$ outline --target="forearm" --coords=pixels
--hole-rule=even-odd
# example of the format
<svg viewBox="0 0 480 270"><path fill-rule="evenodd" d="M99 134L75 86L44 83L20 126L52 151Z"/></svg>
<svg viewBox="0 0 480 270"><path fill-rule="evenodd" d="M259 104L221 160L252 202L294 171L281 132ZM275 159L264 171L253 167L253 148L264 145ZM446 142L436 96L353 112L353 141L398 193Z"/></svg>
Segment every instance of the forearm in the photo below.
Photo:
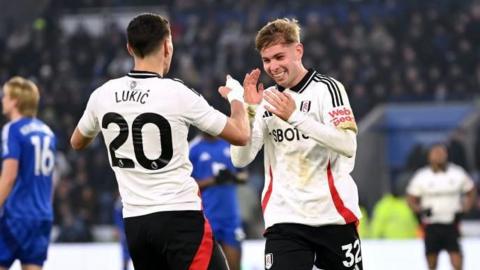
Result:
<svg viewBox="0 0 480 270"><path fill-rule="evenodd" d="M248 134L247 139L249 139L251 130L249 122L248 117L247 111L244 105L244 103L237 101L235 101L231 103L231 118L235 121L237 128L238 132L242 134Z"/></svg>
<svg viewBox="0 0 480 270"><path fill-rule="evenodd" d="M14 182L15 178L13 179L7 179L2 177L0 180L0 207L2 207L3 206L13 187Z"/></svg>
<svg viewBox="0 0 480 270"><path fill-rule="evenodd" d="M2 207L3 206L13 187L16 180L17 175L18 171L18 160L9 158L3 161L2 166L2 170L0 178L0 207Z"/></svg>
<svg viewBox="0 0 480 270"><path fill-rule="evenodd" d="M85 148L92 142L94 138L92 137L87 137L85 136L81 133L79 128L77 127L71 137L70 141L71 147L75 150L81 150Z"/></svg>
<svg viewBox="0 0 480 270"><path fill-rule="evenodd" d="M246 145L250 137L250 127L248 123L247 114L243 105L244 103L234 99L231 103L231 114L229 118L227 118L227 122L223 130L218 136L228 141L233 145Z"/></svg>
<svg viewBox="0 0 480 270"><path fill-rule="evenodd" d="M258 151L253 146L251 142L250 142L245 146L237 146L231 145L231 158L232 162L235 167L242 168L246 166L252 162L256 156L256 155Z"/></svg>
<svg viewBox="0 0 480 270"><path fill-rule="evenodd" d="M254 121L255 114L249 113L249 120L252 133L248 142L245 146L236 146L234 145L230 146L230 154L232 161L233 165L238 168L242 168L246 166L255 159L259 150L263 147L263 132L260 126L254 127L255 122Z"/></svg>
<svg viewBox="0 0 480 270"><path fill-rule="evenodd" d="M463 211L466 212L470 211L472 208L475 202L476 193L474 188L472 190L466 193L463 202Z"/></svg>
<svg viewBox="0 0 480 270"><path fill-rule="evenodd" d="M202 190L210 186L216 185L215 184L215 179L213 177L209 177L209 178L198 180L197 182L200 189L201 190Z"/></svg>
<svg viewBox="0 0 480 270"><path fill-rule="evenodd" d="M354 131L347 129L341 129L321 123L303 114L299 113L290 118L288 122L298 129L300 132L314 140L321 145L338 153L347 157L352 157L356 151L356 135Z"/></svg>
<svg viewBox="0 0 480 270"><path fill-rule="evenodd" d="M418 213L421 211L421 207L419 201L419 199L417 197L409 195L407 195L406 199L409 206L412 210L413 212Z"/></svg>

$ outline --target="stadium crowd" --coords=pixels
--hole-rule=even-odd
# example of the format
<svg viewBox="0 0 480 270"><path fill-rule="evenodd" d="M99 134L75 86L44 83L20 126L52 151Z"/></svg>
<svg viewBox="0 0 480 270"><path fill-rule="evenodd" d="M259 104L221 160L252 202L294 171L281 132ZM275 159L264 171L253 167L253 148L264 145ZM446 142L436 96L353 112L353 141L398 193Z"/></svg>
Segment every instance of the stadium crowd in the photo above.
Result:
<svg viewBox="0 0 480 270"><path fill-rule="evenodd" d="M470 100L480 96L480 42L480 4L469 1L406 1L400 0L368 1L302 1L270 0L256 1L170 0L166 1L144 1L145 6L162 4L171 20L175 47L174 60L170 76L180 78L200 92L218 108L225 109L227 104L215 90L223 83L227 72L240 79L253 68L262 66L253 45L256 29L271 17L297 17L304 29L305 65L337 79L345 84L358 121L375 105L386 102L401 102ZM91 91L103 81L126 74L133 65L125 48L124 30L112 21L105 24L105 30L101 36L93 35L86 26L79 25L73 33L67 34L62 27L62 16L110 6L138 6L141 1L116 0L51 1L42 14L32 21L14 25L8 21L0 23L0 82L14 75L20 75L36 80L42 92L40 115L54 130L58 137L59 161L58 177L54 198L56 222L62 228L58 241L92 241L90 227L95 224L112 224L112 208L116 198L116 183L105 154L103 142L97 140L87 154L79 155L71 150L68 144L68 136L73 130ZM250 186L258 193L260 185L254 183ZM253 176L263 174L253 171Z"/></svg>

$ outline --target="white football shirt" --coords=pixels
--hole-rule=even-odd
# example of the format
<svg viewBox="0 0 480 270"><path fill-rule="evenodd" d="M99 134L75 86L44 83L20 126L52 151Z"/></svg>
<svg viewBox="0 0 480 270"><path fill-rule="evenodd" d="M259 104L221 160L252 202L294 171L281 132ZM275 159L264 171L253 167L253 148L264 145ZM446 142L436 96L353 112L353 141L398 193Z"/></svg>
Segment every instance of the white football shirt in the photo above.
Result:
<svg viewBox="0 0 480 270"><path fill-rule="evenodd" d="M112 168L115 173L122 199L124 217L138 216L161 211L200 210L201 206L198 186L191 176L192 166L189 160L187 135L190 124L213 135L218 135L226 125L227 117L210 106L203 97L176 79L163 78L154 72L132 71L126 76L108 81L92 93L84 113L78 124L78 128L84 136L93 137L101 131L103 135Z"/></svg>
<svg viewBox="0 0 480 270"><path fill-rule="evenodd" d="M246 151L251 162L263 145L264 149L265 182L261 201L266 228L278 223L297 223L314 226L333 224L343 224L355 222L361 217L358 201L358 193L356 185L349 173L353 170L355 157L347 158L320 144L288 123L269 112L265 110L262 103L257 108L255 119L253 124L251 144L243 147L232 146L232 151ZM280 90L290 94L295 101L297 110L320 123L342 129L357 131L355 121L346 92L342 84L331 78L322 75L310 69L300 83L290 89L283 89L279 86L274 86Z"/></svg>
<svg viewBox="0 0 480 270"><path fill-rule="evenodd" d="M413 196L420 198L420 204L422 209L431 209L432 215L425 218L424 222L429 223L441 223L446 224L454 222L455 214L462 210L461 200L463 194L473 189L474 185L473 181L463 168L455 164L449 163L444 171L440 171L434 172L429 165L416 171L407 188L407 193Z"/></svg>

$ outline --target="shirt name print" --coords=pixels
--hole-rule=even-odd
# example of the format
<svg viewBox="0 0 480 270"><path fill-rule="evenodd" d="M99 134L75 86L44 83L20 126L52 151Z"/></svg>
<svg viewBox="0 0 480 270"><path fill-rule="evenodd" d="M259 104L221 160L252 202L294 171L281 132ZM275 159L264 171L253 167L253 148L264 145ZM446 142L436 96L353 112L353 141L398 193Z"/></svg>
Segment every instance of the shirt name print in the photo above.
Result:
<svg viewBox="0 0 480 270"><path fill-rule="evenodd" d="M145 104L147 99L148 99L150 90L142 91L143 90L133 89L131 90L122 90L120 94L119 91L115 92L115 99L116 103L127 102L135 102L143 104Z"/></svg>

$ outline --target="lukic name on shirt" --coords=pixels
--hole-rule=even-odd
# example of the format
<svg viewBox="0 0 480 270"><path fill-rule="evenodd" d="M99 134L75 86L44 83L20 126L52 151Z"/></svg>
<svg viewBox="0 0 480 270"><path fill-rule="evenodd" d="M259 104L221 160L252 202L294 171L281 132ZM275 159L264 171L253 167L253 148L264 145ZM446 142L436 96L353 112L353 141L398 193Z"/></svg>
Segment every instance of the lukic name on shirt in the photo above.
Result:
<svg viewBox="0 0 480 270"><path fill-rule="evenodd" d="M135 89L131 89L133 90L122 90L120 94L117 90L117 92L115 92L115 97L116 103L126 102L130 102L130 101L139 103L144 104L146 103L146 99L148 99L150 90L146 90L146 93L141 90Z"/></svg>

